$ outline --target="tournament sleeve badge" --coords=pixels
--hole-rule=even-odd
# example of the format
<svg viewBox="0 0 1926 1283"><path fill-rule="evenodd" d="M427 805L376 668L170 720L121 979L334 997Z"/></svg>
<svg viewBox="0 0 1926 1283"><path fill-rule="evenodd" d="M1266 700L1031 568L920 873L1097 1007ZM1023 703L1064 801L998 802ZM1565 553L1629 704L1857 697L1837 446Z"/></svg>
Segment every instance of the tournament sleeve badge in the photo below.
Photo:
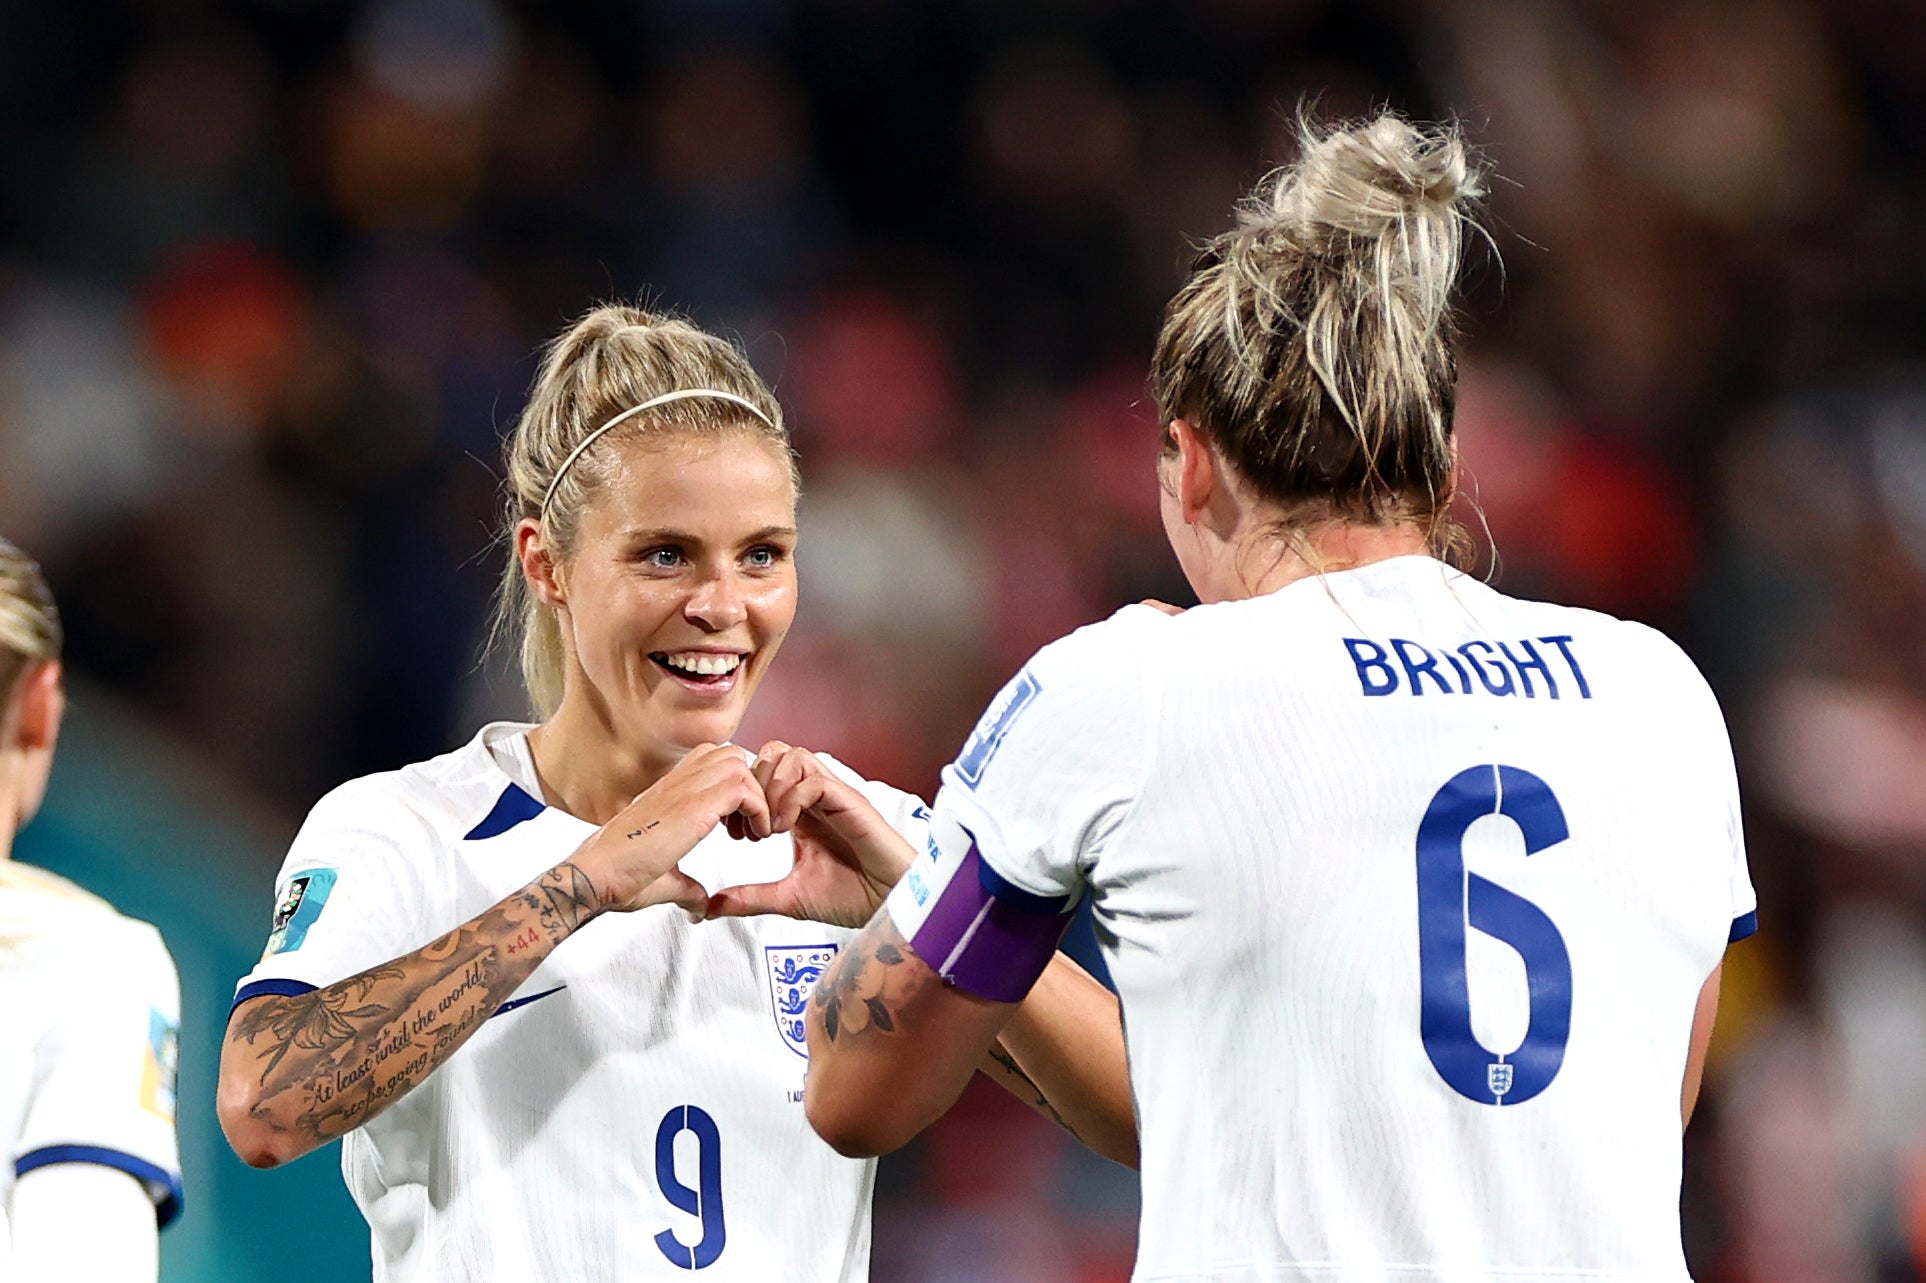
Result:
<svg viewBox="0 0 1926 1283"><path fill-rule="evenodd" d="M178 1060L178 1027L175 1021L156 1008L150 1012L148 1043L144 1054L141 1081L140 1101L142 1108L170 1123L175 1119Z"/></svg>
<svg viewBox="0 0 1926 1283"><path fill-rule="evenodd" d="M985 713L957 758L954 767L957 777L969 788L976 789L984 772L1016 718L1041 692L1041 683L1026 669L1018 674L999 694Z"/></svg>
<svg viewBox="0 0 1926 1283"><path fill-rule="evenodd" d="M808 1055L805 1021L807 1003L816 985L837 953L838 945L826 943L806 946L765 946L765 971L769 982L773 1013L777 1029L787 1047L806 1059Z"/></svg>
<svg viewBox="0 0 1926 1283"><path fill-rule="evenodd" d="M323 910L337 878L337 870L330 868L317 868L303 871L291 878L275 910L272 929L262 958L301 948L308 931Z"/></svg>

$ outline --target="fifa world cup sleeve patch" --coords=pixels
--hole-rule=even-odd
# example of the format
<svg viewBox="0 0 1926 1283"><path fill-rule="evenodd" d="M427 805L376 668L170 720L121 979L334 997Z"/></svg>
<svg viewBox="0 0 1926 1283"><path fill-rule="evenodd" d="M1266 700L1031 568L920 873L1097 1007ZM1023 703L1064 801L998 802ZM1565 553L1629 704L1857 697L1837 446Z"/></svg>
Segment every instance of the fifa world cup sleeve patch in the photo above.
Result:
<svg viewBox="0 0 1926 1283"><path fill-rule="evenodd" d="M323 910L337 878L337 870L330 868L316 868L300 872L290 879L274 913L273 926L262 958L299 949L311 927Z"/></svg>
<svg viewBox="0 0 1926 1283"><path fill-rule="evenodd" d="M1035 699L1042 689L1037 679L1026 669L1008 684L986 711L953 765L956 775L969 788L976 789L984 772L1016 719Z"/></svg>
<svg viewBox="0 0 1926 1283"><path fill-rule="evenodd" d="M955 824L952 843L933 842L892 891L886 903L892 921L918 955L948 983L990 1001L1021 1002L1050 961L1071 921L1072 898L1037 895L1010 884L983 860L973 835Z"/></svg>
<svg viewBox="0 0 1926 1283"><path fill-rule="evenodd" d="M149 1038L143 1061L140 1098L142 1108L171 1123L175 1119L178 1060L178 1026L170 1017L157 1009L150 1012Z"/></svg>

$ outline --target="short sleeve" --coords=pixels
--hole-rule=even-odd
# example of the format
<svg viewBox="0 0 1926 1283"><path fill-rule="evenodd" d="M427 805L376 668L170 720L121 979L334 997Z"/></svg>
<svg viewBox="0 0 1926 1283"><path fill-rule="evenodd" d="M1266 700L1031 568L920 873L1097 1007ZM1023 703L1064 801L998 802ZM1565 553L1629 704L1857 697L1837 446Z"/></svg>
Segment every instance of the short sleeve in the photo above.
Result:
<svg viewBox="0 0 1926 1283"><path fill-rule="evenodd" d="M1753 936L1759 929L1756 893L1750 877L1739 782L1728 726L1715 693L1683 650L1657 630L1637 624L1628 626L1658 648L1662 657L1678 674L1679 709L1696 710L1685 731L1699 748L1693 757L1704 764L1707 774L1702 778L1705 796L1717 799L1723 821L1720 849L1715 855L1723 861L1728 887L1728 945Z"/></svg>
<svg viewBox="0 0 1926 1283"><path fill-rule="evenodd" d="M316 805L293 842L275 885L263 957L236 989L235 1004L263 995L308 993L421 948L438 932L425 918L421 863L438 839L430 822L394 793L359 781L336 790Z"/></svg>
<svg viewBox="0 0 1926 1283"><path fill-rule="evenodd" d="M1739 781L1728 728L1714 692L1693 665L1692 680L1697 696L1702 702L1706 746L1703 757L1712 772L1708 787L1720 801L1724 823L1721 855L1725 862L1729 891L1729 944L1748 938L1759 930L1757 897L1749 873Z"/></svg>
<svg viewBox="0 0 1926 1283"><path fill-rule="evenodd" d="M996 697L944 776L934 808L933 828L938 844L974 846L998 895L1068 902L1077 899L1104 845L1124 822L1140 791L1148 759L1152 666L1143 631L1167 620L1161 614L1135 606L1105 622L1078 632L1042 650Z"/></svg>
<svg viewBox="0 0 1926 1283"><path fill-rule="evenodd" d="M1720 794L1724 803L1726 856L1728 863L1731 924L1727 943L1735 943L1756 934L1758 929L1757 896L1750 877L1739 785L1729 737L1721 714L1716 720Z"/></svg>
<svg viewBox="0 0 1926 1283"><path fill-rule="evenodd" d="M36 1045L32 1092L11 1160L17 1177L45 1166L79 1161L123 1170L141 1182L155 1206L158 1222L164 1227L179 1214L182 1199L175 1110L180 988L174 964L157 931L147 924L123 920L88 944L77 965L63 971L53 1019L45 1026Z"/></svg>

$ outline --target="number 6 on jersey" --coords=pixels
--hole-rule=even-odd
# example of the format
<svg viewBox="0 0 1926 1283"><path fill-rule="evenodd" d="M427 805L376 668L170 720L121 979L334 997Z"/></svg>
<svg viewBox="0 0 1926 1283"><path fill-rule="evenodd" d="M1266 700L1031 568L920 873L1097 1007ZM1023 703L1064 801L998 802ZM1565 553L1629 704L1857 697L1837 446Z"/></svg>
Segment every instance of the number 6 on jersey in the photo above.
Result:
<svg viewBox="0 0 1926 1283"><path fill-rule="evenodd" d="M1550 787L1539 777L1516 767L1483 765L1459 772L1435 794L1418 829L1416 854L1421 982L1421 1038L1432 1065L1450 1087L1474 1102L1496 1106L1526 1102L1547 1088L1561 1069L1570 1027L1573 979L1566 945L1555 925L1537 905L1464 868L1463 839L1474 822L1493 813L1510 819L1521 831L1528 857L1566 840L1569 832L1564 814ZM1497 1053L1486 1048L1473 1033L1466 966L1467 926L1510 944L1525 961L1530 1019L1523 1042L1511 1053Z"/></svg>

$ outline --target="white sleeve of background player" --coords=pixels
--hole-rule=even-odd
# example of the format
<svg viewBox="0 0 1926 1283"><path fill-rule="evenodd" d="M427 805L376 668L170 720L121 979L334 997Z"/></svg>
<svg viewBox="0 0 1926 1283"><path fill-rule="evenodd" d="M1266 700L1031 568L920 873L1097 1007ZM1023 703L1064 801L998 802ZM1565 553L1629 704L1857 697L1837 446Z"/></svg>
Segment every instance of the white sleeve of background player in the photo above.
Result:
<svg viewBox="0 0 1926 1283"><path fill-rule="evenodd" d="M1087 628L1044 649L998 695L951 766L946 768L934 808L927 854L904 875L887 902L892 922L922 957L951 984L994 1001L1019 1002L1054 952L1105 844L1125 821L1141 789L1148 761L1153 652L1137 630L1163 622L1164 615L1133 607L1103 624Z"/></svg>
<svg viewBox="0 0 1926 1283"><path fill-rule="evenodd" d="M358 780L336 790L317 803L293 843L275 884L265 950L259 964L236 986L235 1005L258 996L307 993L412 952L456 924L424 922L421 869L440 838L426 818L389 789Z"/></svg>
<svg viewBox="0 0 1926 1283"><path fill-rule="evenodd" d="M143 923L120 919L102 938L87 941L80 963L63 975L59 1022L41 1031L35 1049L33 1082L19 1137L9 1158L19 1180L48 1167L88 1163L128 1174L144 1189L158 1225L170 1223L181 1209L180 1166L174 1119L179 1016L179 984L173 962L157 931Z"/></svg>
<svg viewBox="0 0 1926 1283"><path fill-rule="evenodd" d="M0 1278L23 1280L71 1280L75 1283L153 1283L158 1274L158 1237L154 1209L143 1186L127 1176L98 1165L73 1163L42 1167L31 1172L14 1186L11 1197L17 1229L11 1261L0 1247Z"/></svg>

